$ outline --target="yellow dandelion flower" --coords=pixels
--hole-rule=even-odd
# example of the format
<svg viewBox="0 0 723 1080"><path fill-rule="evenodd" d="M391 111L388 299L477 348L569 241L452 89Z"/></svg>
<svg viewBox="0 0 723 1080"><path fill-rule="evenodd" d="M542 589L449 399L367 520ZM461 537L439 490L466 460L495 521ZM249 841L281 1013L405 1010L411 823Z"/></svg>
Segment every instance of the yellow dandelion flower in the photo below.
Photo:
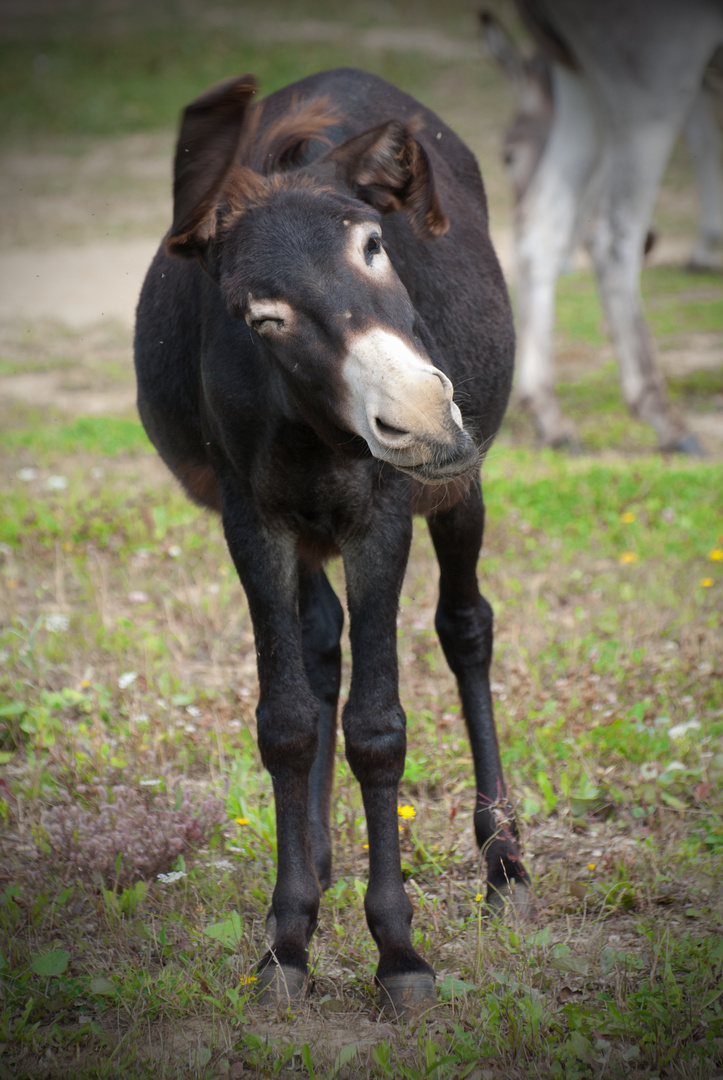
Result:
<svg viewBox="0 0 723 1080"><path fill-rule="evenodd" d="M364 843L362 846L364 850L368 850L369 849L369 845L368 843Z"/></svg>
<svg viewBox="0 0 723 1080"><path fill-rule="evenodd" d="M239 981L240 985L245 986L251 985L256 982L258 977L253 975L248 976L242 976Z"/></svg>
<svg viewBox="0 0 723 1080"><path fill-rule="evenodd" d="M714 583L712 578L707 577L702 579L700 583L703 588L708 588L712 587Z"/></svg>
<svg viewBox="0 0 723 1080"><path fill-rule="evenodd" d="M596 863L591 862L587 864L587 866L588 870L593 871L594 871L596 867Z"/></svg>
<svg viewBox="0 0 723 1080"><path fill-rule="evenodd" d="M632 512L626 512L621 515L620 520L624 523L628 524L633 523L636 519L636 515Z"/></svg>
<svg viewBox="0 0 723 1080"><path fill-rule="evenodd" d="M235 820L237 824L242 825L248 825L249 823L249 819L244 817L237 817Z"/></svg>
<svg viewBox="0 0 723 1080"><path fill-rule="evenodd" d="M81 684L81 688L83 689L87 689L90 685L90 684L89 680L85 679L84 679Z"/></svg>
<svg viewBox="0 0 723 1080"><path fill-rule="evenodd" d="M639 556L636 552L628 551L629 552L624 552L620 555L619 560L622 564L627 564L632 563L638 561Z"/></svg>
<svg viewBox="0 0 723 1080"><path fill-rule="evenodd" d="M416 809L411 805L398 806L398 813L400 817L404 820L408 820L413 819L416 815Z"/></svg>
<svg viewBox="0 0 723 1080"><path fill-rule="evenodd" d="M713 561L723 561L723 549L715 548L709 552L709 559Z"/></svg>
<svg viewBox="0 0 723 1080"><path fill-rule="evenodd" d="M478 892L475 896L475 902L480 903L483 899L483 894Z"/></svg>

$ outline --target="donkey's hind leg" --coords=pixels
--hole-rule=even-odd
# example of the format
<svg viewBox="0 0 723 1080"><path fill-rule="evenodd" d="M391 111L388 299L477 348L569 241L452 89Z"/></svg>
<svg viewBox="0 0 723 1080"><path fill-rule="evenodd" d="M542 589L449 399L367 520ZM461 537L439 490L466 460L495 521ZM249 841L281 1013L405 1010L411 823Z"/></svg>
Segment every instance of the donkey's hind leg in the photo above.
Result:
<svg viewBox="0 0 723 1080"><path fill-rule="evenodd" d="M654 341L645 319L640 294L640 277L644 239L662 177L677 130L673 119L665 123L658 122L657 103L650 102L650 121L638 120L609 147L598 207L588 232L587 245L594 265L609 332L618 355L623 396L633 416L651 425L657 433L659 449L701 455L703 450L671 403L665 378L659 363Z"/></svg>
<svg viewBox="0 0 723 1080"><path fill-rule="evenodd" d="M704 84L699 91L687 117L683 130L696 175L699 199L699 214L698 237L687 268L694 271L720 272L723 267L723 139L715 111L714 94ZM716 72L721 69L716 64Z"/></svg>
<svg viewBox="0 0 723 1080"><path fill-rule="evenodd" d="M514 899L519 911L527 910L529 877L521 861L518 828L503 776L492 707L489 677L493 638L493 615L491 606L479 592L476 573L484 526L484 507L478 482L470 490L468 497L449 510L431 517L428 522L440 567L440 594L436 617L436 627L447 661L457 680L473 756L477 793L474 822L477 841L486 860L488 881L487 902L492 909L500 909L504 897L510 894L510 883L515 881Z"/></svg>
<svg viewBox="0 0 723 1080"><path fill-rule="evenodd" d="M337 712L341 673L341 652L340 639L343 626L343 609L322 569L314 572L300 571L299 603L302 631L302 644L304 664L312 691L319 701L318 736L318 751L310 774L309 815L315 868L322 890L328 889L331 883L332 852L329 820L334 767L337 724Z"/></svg>

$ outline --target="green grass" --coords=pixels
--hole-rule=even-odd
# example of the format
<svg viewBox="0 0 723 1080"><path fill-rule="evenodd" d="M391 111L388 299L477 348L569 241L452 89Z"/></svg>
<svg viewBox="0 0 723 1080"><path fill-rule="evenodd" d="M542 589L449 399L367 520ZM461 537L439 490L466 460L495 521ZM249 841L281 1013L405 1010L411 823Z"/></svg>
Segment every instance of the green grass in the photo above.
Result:
<svg viewBox="0 0 723 1080"><path fill-rule="evenodd" d="M5 849L0 913L1 1075L18 1075L53 1054L59 1076L159 1076L153 1046L161 1038L172 1047L159 1075L212 1076L233 1063L250 1076L399 1077L557 1077L638 1076L665 1069L674 1077L707 1076L723 1037L720 995L723 849L723 674L720 667L723 572L723 465L651 456L647 428L630 423L620 397L614 363L585 370L560 391L594 453L572 458L511 443L523 421L513 413L483 469L488 525L479 574L496 613L495 697L502 758L524 827L541 910L537 926L485 925L477 898L484 886L467 838L474 797L468 746L454 687L433 631L436 574L429 537L418 527L401 604L398 641L410 746L399 798L417 811L401 832L403 874L415 905L415 944L439 971L440 1011L402 1036L370 1024L375 949L363 922L367 829L357 786L340 751L332 822L336 872L312 949L314 994L296 1013L274 1023L254 1003L248 979L263 949L263 925L274 881L277 837L270 779L261 767L255 737L255 656L249 615L216 521L189 503L158 467L138 422L124 417L65 417L57 411L5 406L1 448L8 478L0 503L0 590L5 610L0 635L0 817L26 847ZM100 784L140 785L158 779L160 799L180 789L221 795L229 821L205 850L180 857L181 881L118 887L81 878L55 859L44 826L62 803L95 806ZM19 358L61 364L75 354L113 383L126 381L115 339L81 354L79 337L47 333L16 342ZM704 410L721 387L718 372L694 372L673 382L673 392L686 408ZM676 283L662 277L655 287L661 303ZM569 333L579 335L587 317L584 304ZM334 565L330 578L343 596L343 573Z"/></svg>
<svg viewBox="0 0 723 1080"><path fill-rule="evenodd" d="M74 361L71 357L64 361L59 358L48 358L32 360L10 359L0 358L0 377L24 374L30 372L45 372L74 366Z"/></svg>
<svg viewBox="0 0 723 1080"><path fill-rule="evenodd" d="M701 332L714 332L723 330L723 300L721 296L720 275L711 274L691 275L683 271L667 267L654 267L643 269L641 284L644 308L652 332L657 339L692 331ZM581 342L598 347L606 343L604 317L592 271L580 270L562 276L558 282L556 313L558 330L563 340L568 343Z"/></svg>
<svg viewBox="0 0 723 1080"><path fill-rule="evenodd" d="M486 925L480 918L478 865L465 850L474 795L467 744L455 692L432 629L435 572L429 539L422 528L416 537L399 616L403 700L409 716L409 754L399 799L417 809L401 834L403 869L415 907L415 942L439 971L441 1009L403 1038L369 1024L375 951L363 921L366 826L356 783L340 756L333 816L336 874L311 951L316 983L310 1002L278 1024L254 1005L247 979L263 947L263 923L274 879L275 829L270 780L260 766L253 722L255 663L250 621L216 522L187 503L172 484L149 477L144 450L101 457L102 442L92 443L103 471L88 479L88 445L45 446L39 438L35 479L10 481L3 510L2 587L8 614L0 635L0 761L6 776L0 807L7 829L37 850L33 863L6 852L0 914L3 1059L14 1076L50 1052L60 1075L151 1075L153 1037L175 1047L157 1075L216 1076L224 1061L242 1065L248 1076L301 1075L348 1076L463 1078L486 1068L493 1077L647 1076L666 1067L674 1077L705 1076L723 1037L720 994L723 845L723 673L720 669L722 561L711 556L723 542L721 465L668 463L652 457L612 462L498 448L484 469L489 525L480 575L497 613L495 682L502 755L524 825L543 916L537 926ZM158 776L170 794L178 784L221 794L229 819L207 850L181 859L178 883L104 892L51 861L42 822L63 799L95 801L99 779L134 786ZM48 492L44 454L69 480L66 488ZM65 612L68 628L51 629L47 613ZM102 423L73 426L100 441Z"/></svg>
<svg viewBox="0 0 723 1080"><path fill-rule="evenodd" d="M31 450L35 459L49 455L83 453L112 457L116 455L148 451L150 443L139 421L108 416L98 417L83 416L65 423L58 419L55 423L12 431L6 431L0 438L0 445L10 452L16 452L22 448Z"/></svg>
<svg viewBox="0 0 723 1080"><path fill-rule="evenodd" d="M0 47L0 95L6 104L0 134L5 137L27 136L39 131L55 134L118 135L175 126L181 107L220 78L249 71L255 73L265 92L335 63L339 50L314 43L302 51L292 46L261 47L247 43L240 28L196 36L186 27L151 30L140 37L134 32L109 39L104 35L83 40L52 40L42 44L43 68L37 71L38 44Z"/></svg>
<svg viewBox="0 0 723 1080"><path fill-rule="evenodd" d="M415 908L413 940L438 971L439 1009L405 1028L378 1023L372 981L377 954L364 922L367 828L356 783L339 747L332 821L336 871L311 948L313 991L298 1010L274 1017L254 1004L249 976L265 947L263 928L275 877L276 840L271 781L260 765L255 729L255 650L246 601L232 569L218 522L190 504L159 466L136 419L120 416L70 418L59 411L2 403L0 548L0 1080L26 1076L139 1078L315 1076L329 1080L537 1080L541 1077L709 1080L723 1067L723 893L723 603L723 466L653 457L651 430L630 420L621 401L616 364L599 360L605 329L591 274L563 277L558 294L559 342L586 362L559 389L590 453L576 458L534 450L529 421L513 411L483 470L488 522L479 580L496 613L493 683L502 759L520 814L538 902L537 922L486 924L478 897L484 886L470 836L475 795L468 744L454 686L433 630L437 572L429 537L418 525L398 618L401 694L408 717L408 755L399 799L417 810L400 831L403 872ZM171 2L142 7L134 1L115 12L112 27L92 4L14 24L14 39L0 46L0 138L22 146L73 135L67 153L88 153L94 136L173 129L182 104L223 75L251 69L266 91L320 67L349 61L376 70L428 102L454 107L490 74L417 55L363 52L350 45L258 43L233 7L226 25L190 18ZM47 829L63 804L92 809L115 782L147 793L150 780L162 801L217 792L228 818L205 848L179 856L177 882L150 879L126 887L80 874L49 845ZM37 324L3 343L0 376L74 368L73 377L101 389L128 385L130 344L124 331L87 334ZM646 310L662 348L686 348L692 334L719 334L723 323L719 278L653 268L642 275ZM386 9L358 4L343 17L358 27L436 25L463 37L473 24L468 5L395 2ZM697 371L671 379L671 395L689 412L711 411L723 389L720 371ZM271 5L262 15L283 20L343 16L328 0ZM487 107L474 110L454 114L461 128L492 124ZM349 690L349 651L345 639L342 699ZM113 198L115 178L102 173L97 184ZM343 573L335 564L329 577L343 597Z"/></svg>
<svg viewBox="0 0 723 1080"><path fill-rule="evenodd" d="M594 543L598 558L617 558L625 551L634 551L641 560L665 556L685 561L703 558L723 531L723 508L719 495L723 473L719 467L697 466L657 459L609 464L594 462L562 462L554 452L546 451L540 457L541 468L529 476L529 459L524 451L511 451L492 457L485 470L487 501L493 522L501 519L505 507L512 506L527 523L523 541L534 568L536 560L543 564L550 558L544 548L556 542L559 558L575 559L584 545Z"/></svg>
<svg viewBox="0 0 723 1080"><path fill-rule="evenodd" d="M319 6L277 2L254 14L250 32L247 14L230 6L220 24L166 2L151 12L137 4L109 26L108 19L91 4L72 12L50 13L42 26L37 20L28 28L18 20L13 38L0 44L0 97L4 106L0 118L0 138L23 141L39 133L62 135L115 135L174 127L181 107L219 79L248 71L256 74L264 94L323 68L343 65L362 66L394 80L426 102L436 74L450 70L451 62L391 52L359 51L352 26L374 25L377 14L371 6L330 13L330 17L347 25L346 39L327 43L322 41L276 42L253 30L260 18L279 22L320 18ZM468 36L475 28L469 6L454 2L441 19L453 34ZM397 4L391 14L392 25L428 25L431 13ZM434 25L440 29L440 13L433 13Z"/></svg>
<svg viewBox="0 0 723 1080"><path fill-rule="evenodd" d="M558 332L568 342L582 341L590 345L601 346L606 340L603 313L596 287L594 276L591 271L576 271L563 275L558 281L556 299L556 321Z"/></svg>
<svg viewBox="0 0 723 1080"><path fill-rule="evenodd" d="M723 396L723 365L717 370L708 370L694 371L682 376L673 376L669 378L668 383L672 399L678 402L682 401L693 404L701 412L708 412L721 408L719 403Z"/></svg>

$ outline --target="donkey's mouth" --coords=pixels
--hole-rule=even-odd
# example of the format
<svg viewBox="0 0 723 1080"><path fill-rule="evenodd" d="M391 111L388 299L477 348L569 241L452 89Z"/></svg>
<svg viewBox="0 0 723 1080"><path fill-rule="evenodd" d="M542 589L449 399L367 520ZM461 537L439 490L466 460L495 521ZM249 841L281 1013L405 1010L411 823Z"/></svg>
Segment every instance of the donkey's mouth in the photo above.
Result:
<svg viewBox="0 0 723 1080"><path fill-rule="evenodd" d="M423 484L430 485L439 485L476 474L481 462L481 456L473 441L466 432L461 432L462 438L453 452L447 447L441 447L426 461L416 464L400 464L394 463L396 468Z"/></svg>

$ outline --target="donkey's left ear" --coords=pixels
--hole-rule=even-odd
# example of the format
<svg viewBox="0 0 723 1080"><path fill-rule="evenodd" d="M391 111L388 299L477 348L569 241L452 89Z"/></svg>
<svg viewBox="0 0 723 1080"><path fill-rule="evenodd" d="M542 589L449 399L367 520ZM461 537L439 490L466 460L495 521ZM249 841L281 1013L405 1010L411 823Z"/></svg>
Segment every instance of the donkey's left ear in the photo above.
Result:
<svg viewBox="0 0 723 1080"><path fill-rule="evenodd" d="M165 242L168 253L187 258L202 256L216 229L216 210L220 194L237 152L249 104L257 90L256 80L251 74L227 79L217 84L189 105L184 111L175 154L173 224Z"/></svg>
<svg viewBox="0 0 723 1080"><path fill-rule="evenodd" d="M335 163L338 177L353 190L356 196L383 213L404 208L415 233L422 238L428 239L440 236L449 229L449 220L442 209L436 192L430 160L426 152L407 127L398 121L391 121L351 138L325 155L324 160Z"/></svg>

